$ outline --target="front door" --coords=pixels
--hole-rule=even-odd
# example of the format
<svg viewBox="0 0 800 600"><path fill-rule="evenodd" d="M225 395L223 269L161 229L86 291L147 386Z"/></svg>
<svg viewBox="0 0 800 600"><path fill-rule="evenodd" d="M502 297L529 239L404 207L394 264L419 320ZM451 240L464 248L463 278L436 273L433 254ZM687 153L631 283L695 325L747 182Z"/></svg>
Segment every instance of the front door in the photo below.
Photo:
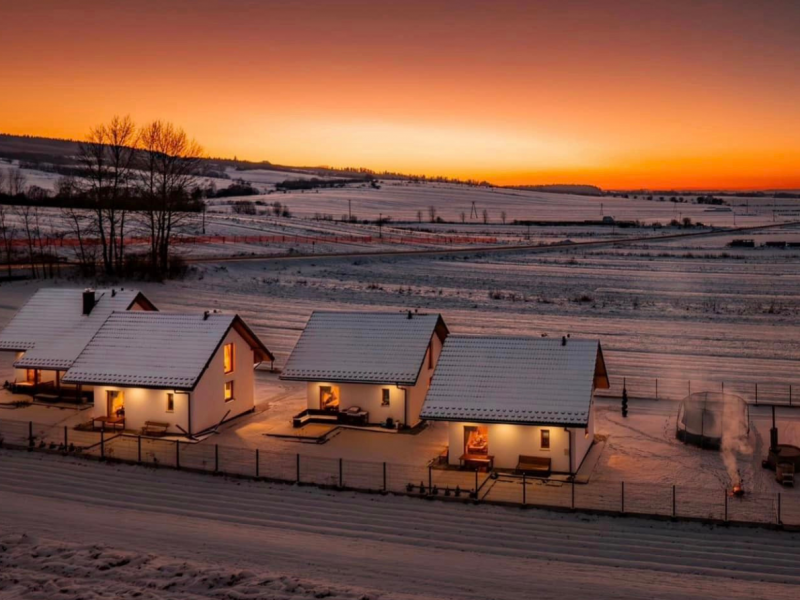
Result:
<svg viewBox="0 0 800 600"><path fill-rule="evenodd" d="M124 416L124 396L122 391L115 391L107 390L107 417L111 418Z"/></svg>

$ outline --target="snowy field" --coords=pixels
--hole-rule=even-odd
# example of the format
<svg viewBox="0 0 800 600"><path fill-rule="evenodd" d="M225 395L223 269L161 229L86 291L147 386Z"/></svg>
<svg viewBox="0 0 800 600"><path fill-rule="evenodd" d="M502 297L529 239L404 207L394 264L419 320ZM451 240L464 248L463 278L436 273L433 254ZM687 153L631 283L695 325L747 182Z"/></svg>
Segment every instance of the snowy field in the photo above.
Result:
<svg viewBox="0 0 800 600"><path fill-rule="evenodd" d="M181 598L462 598L487 599L538 598L571 598L588 594L596 598L727 598L797 598L800 535L745 528L648 521L480 506L465 506L386 496L332 493L311 488L236 481L136 467L116 466L16 452L0 452L0 596L10 598L176 597Z"/></svg>

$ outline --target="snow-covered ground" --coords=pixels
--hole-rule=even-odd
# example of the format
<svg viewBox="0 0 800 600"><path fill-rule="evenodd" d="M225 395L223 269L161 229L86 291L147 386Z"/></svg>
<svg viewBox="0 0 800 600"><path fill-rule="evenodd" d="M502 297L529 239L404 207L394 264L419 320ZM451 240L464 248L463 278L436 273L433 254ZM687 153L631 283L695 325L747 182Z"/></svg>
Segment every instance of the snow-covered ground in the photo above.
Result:
<svg viewBox="0 0 800 600"><path fill-rule="evenodd" d="M312 488L250 482L0 450L0 596L10 598L98 598L102 597L179 598L459 598L486 599L595 597L601 599L796 598L800 576L800 535L739 527L721 527L432 502L389 496L331 493Z"/></svg>

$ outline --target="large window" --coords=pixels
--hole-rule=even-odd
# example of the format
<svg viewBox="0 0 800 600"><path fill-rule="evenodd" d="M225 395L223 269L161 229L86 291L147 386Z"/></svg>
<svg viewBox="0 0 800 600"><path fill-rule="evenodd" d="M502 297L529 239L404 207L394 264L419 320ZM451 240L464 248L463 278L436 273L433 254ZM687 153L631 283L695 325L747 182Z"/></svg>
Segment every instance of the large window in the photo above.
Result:
<svg viewBox="0 0 800 600"><path fill-rule="evenodd" d="M381 406L387 407L390 406L390 389L388 388L382 388L381 393L382 393L381 400Z"/></svg>
<svg viewBox="0 0 800 600"><path fill-rule="evenodd" d="M223 351L223 355L224 373L229 374L234 371L234 362L235 358L234 349L234 343L228 343L224 345Z"/></svg>
<svg viewBox="0 0 800 600"><path fill-rule="evenodd" d="M320 409L334 411L338 410L340 401L339 396L339 386L319 386L319 393Z"/></svg>
<svg viewBox="0 0 800 600"><path fill-rule="evenodd" d="M550 450L550 429L542 429L540 432L540 449L545 450Z"/></svg>
<svg viewBox="0 0 800 600"><path fill-rule="evenodd" d="M172 393L167 393L166 412L170 413L174 412L174 394Z"/></svg>
<svg viewBox="0 0 800 600"><path fill-rule="evenodd" d="M107 390L107 417L111 418L118 417L120 418L124 416L124 395L122 391L112 390Z"/></svg>
<svg viewBox="0 0 800 600"><path fill-rule="evenodd" d="M488 455L488 427L484 426L464 426L464 451L466 455L477 456Z"/></svg>
<svg viewBox="0 0 800 600"><path fill-rule="evenodd" d="M234 400L234 381L227 381L224 385L224 398L225 402L229 402Z"/></svg>

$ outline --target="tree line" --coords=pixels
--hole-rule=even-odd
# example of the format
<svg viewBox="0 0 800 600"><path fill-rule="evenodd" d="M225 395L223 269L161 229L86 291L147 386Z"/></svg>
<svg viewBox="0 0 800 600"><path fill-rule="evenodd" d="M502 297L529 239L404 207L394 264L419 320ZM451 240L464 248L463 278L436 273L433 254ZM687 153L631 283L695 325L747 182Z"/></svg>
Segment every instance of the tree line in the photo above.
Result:
<svg viewBox="0 0 800 600"><path fill-rule="evenodd" d="M37 276L36 262L46 265L44 256L35 256L35 247L41 255L45 238L55 239L69 235L74 242L76 258L86 273L91 273L98 266L107 277L129 273L131 263L140 264L144 259L146 272L155 277L168 276L172 266L171 246L190 213L203 210L203 189L196 185L203 156L203 148L177 126L159 119L138 127L131 118L115 116L108 123L93 127L79 147L76 159L78 175L59 178L55 198L35 186L26 187L24 174L18 169L0 173L0 239L10 274L15 236L26 239L32 275ZM149 239L149 250L144 257L129 255L127 242L134 233ZM52 214L39 211L42 206L59 206L62 227L56 228ZM52 235L44 237L42 230L48 226Z"/></svg>

